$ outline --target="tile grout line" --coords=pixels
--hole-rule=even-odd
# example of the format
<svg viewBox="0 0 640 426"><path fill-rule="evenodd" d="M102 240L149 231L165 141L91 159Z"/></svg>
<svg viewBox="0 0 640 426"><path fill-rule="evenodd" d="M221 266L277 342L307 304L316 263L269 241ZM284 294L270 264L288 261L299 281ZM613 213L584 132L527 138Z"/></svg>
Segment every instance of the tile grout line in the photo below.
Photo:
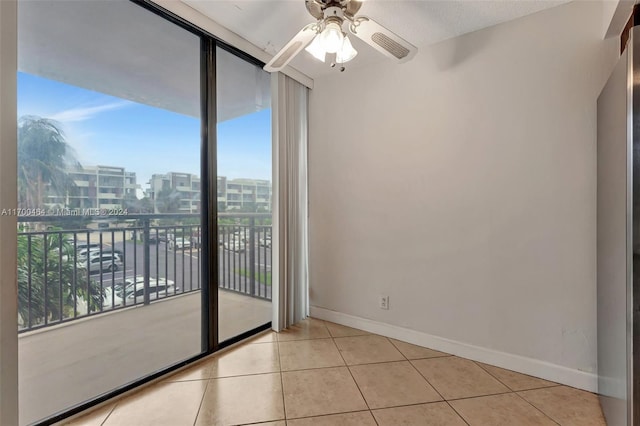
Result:
<svg viewBox="0 0 640 426"><path fill-rule="evenodd" d="M326 417L340 415L355 413L360 413L371 412L371 410L362 409L364 410L348 411L343 411L334 413L315 415L307 415L299 417L292 418L287 420L291 420L314 419L320 417Z"/></svg>
<svg viewBox="0 0 640 426"><path fill-rule="evenodd" d="M439 395L443 402L445 402L462 421L469 426L469 424L465 418L449 403L437 389L434 385L429 382L429 381L417 368L399 348L394 344L392 339L387 337L387 339L402 355L406 360L414 369L429 385ZM444 356L434 357L435 358L443 358ZM425 358L428 359L434 359L432 358ZM448 356L454 356L449 354Z"/></svg>
<svg viewBox="0 0 640 426"><path fill-rule="evenodd" d="M165 383L183 383L187 382L200 381L212 379L227 379L231 378L244 377L260 375L275 373L279 372L281 370L276 370L272 371L266 371L253 373L243 374L237 374L229 376L207 377L208 378L182 380L162 382ZM300 370L291 370L294 371L302 371Z"/></svg>
<svg viewBox="0 0 640 426"><path fill-rule="evenodd" d="M517 393L519 392L514 392L515 395L520 398L536 410L540 412L547 418L557 425L560 426L560 424L541 409L537 407L522 396Z"/></svg>
<svg viewBox="0 0 640 426"><path fill-rule="evenodd" d="M198 416L199 418L199 413L202 407L206 393L207 390L211 380L214 380L211 378L209 378L206 383L200 403L197 410L196 415L194 419L193 426L195 426L197 422Z"/></svg>
<svg viewBox="0 0 640 426"><path fill-rule="evenodd" d="M516 391L493 374L488 370L478 363L478 362L471 360L474 364L480 368L480 369L488 374L504 386L512 392L514 392Z"/></svg>
<svg viewBox="0 0 640 426"><path fill-rule="evenodd" d="M470 426L470 423L464 418L462 414L455 409L449 402L450 401L446 401L447 404L460 419L466 424Z"/></svg>
<svg viewBox="0 0 640 426"><path fill-rule="evenodd" d="M372 418L373 418L374 422L377 425L375 426L380 426L374 414L373 415L373 410L369 409L369 413Z"/></svg>
<svg viewBox="0 0 640 426"><path fill-rule="evenodd" d="M345 359L336 342L335 343L335 338L332 338L333 343L340 356L345 364L346 367L357 389L366 405L367 409L374 420L375 424L379 426L379 425L373 414L371 410L371 408L357 382Z"/></svg>
<svg viewBox="0 0 640 426"><path fill-rule="evenodd" d="M563 387L561 386L567 387L572 389L576 389L578 388L574 388L561 384L556 384L549 386L538 387L527 389L517 390L513 391L516 393L520 392L524 392L537 390L550 389L550 388ZM599 394L594 394L597 395Z"/></svg>
<svg viewBox="0 0 640 426"><path fill-rule="evenodd" d="M325 336L321 337L307 338L294 339L282 340L278 340L278 343L282 342L283 343L299 341L316 340L318 340L330 338L330 335L329 337ZM266 343L268 342L263 342Z"/></svg>
<svg viewBox="0 0 640 426"><path fill-rule="evenodd" d="M373 419L375 424L379 426L379 424L377 420L373 414L372 410L362 391L352 372L342 354L336 342L334 337L332 340L345 365L361 396L367 407L368 411L370 415ZM356 336L350 336L353 337L358 337Z"/></svg>
<svg viewBox="0 0 640 426"><path fill-rule="evenodd" d="M473 360L469 360L479 367L509 390L509 392L505 392L494 394L482 395L464 398L451 399L451 401L470 399L499 395L514 394L516 395L537 411L554 423L559 425L559 423L557 422L543 411L528 401L516 391L509 386L477 362ZM464 418L449 402L449 400L445 399L439 392L415 366L393 342L390 338L388 338L391 344L399 350L402 354L418 372L436 391L443 399L465 423L469 424ZM541 387L527 390L545 389L551 387L561 386L559 383L554 385ZM423 359L443 358L445 356L438 356L440 357L424 358ZM466 359L465 357L460 359Z"/></svg>
<svg viewBox="0 0 640 426"><path fill-rule="evenodd" d="M403 404L384 407L374 408L370 411L378 411L399 408L411 407L424 405L439 404L447 402L446 400L435 400L437 401L424 402L420 402L407 404ZM472 399L470 398L465 398L468 399Z"/></svg>
<svg viewBox="0 0 640 426"><path fill-rule="evenodd" d="M280 343L282 342L280 338L281 337L280 333L276 333L276 345L278 356L279 373L281 381L281 392L283 404L283 412L285 424L287 423L286 403L285 394L283 375L280 353ZM317 340L323 338L313 338L309 339L297 339L285 340L284 343L293 341L306 340ZM331 338L331 334L328 329L328 328L323 320L322 323L330 339ZM293 371L299 371L298 369ZM311 318L310 316L306 318Z"/></svg>
<svg viewBox="0 0 640 426"><path fill-rule="evenodd" d="M481 362L470 360L473 362L484 371L490 375L502 384L513 392L518 392L523 391L543 389L551 387L563 386L554 382L549 382L553 385L547 386L543 386L518 390L514 389L505 382L499 378L488 369L483 366ZM523 375L524 377L529 375L527 375L513 371L514 373ZM540 379L533 376L529 376L535 379ZM503 370L512 371L512 370L503 369ZM502 368L500 367L494 367L497 368ZM543 378L539 380L544 380Z"/></svg>
<svg viewBox="0 0 640 426"><path fill-rule="evenodd" d="M280 335L277 335L278 340L276 344L278 359L279 372L281 383L281 393L283 405L283 415L286 426L287 415L286 410L286 405L284 387L283 373L282 368L281 361L280 346L280 342L278 336Z"/></svg>
<svg viewBox="0 0 640 426"><path fill-rule="evenodd" d="M449 401L455 401L462 400L479 398L492 396L512 394L516 394L516 392L510 387L492 374L487 370L480 365L476 361L465 359L467 358L461 358L472 362L482 370L501 384L508 390L508 392L504 392L473 396L471 397L458 398L449 400L444 399L450 407L462 418L465 423L469 424L463 416L451 405ZM556 422L538 408L531 404L536 411L541 412L544 416L548 418L552 421L557 424ZM425 376L425 380L427 380Z"/></svg>
<svg viewBox="0 0 640 426"><path fill-rule="evenodd" d="M511 392L520 398L537 411L543 414L547 418L558 425L560 424L557 422L543 411L518 394L518 391L515 390L507 384L501 380L495 375L491 373L492 372L485 368L478 362L472 361L479 367L488 374L495 378L497 381L501 383L506 387L511 390Z"/></svg>
<svg viewBox="0 0 640 426"><path fill-rule="evenodd" d="M395 345L391 338L385 336L386 340L401 354L406 361L410 361L407 356L403 353L397 345Z"/></svg>
<svg viewBox="0 0 640 426"><path fill-rule="evenodd" d="M353 364L349 365L345 364L335 365L330 365L322 367L313 367L297 368L289 370L282 370L282 366L280 371L287 373L297 371L319 370L324 368L347 367L355 367L368 365L389 364L396 362L419 361L427 359L448 358L449 356L445 357L421 358L390 361L367 362L359 364ZM277 371L265 371L256 373L235 374L228 376L208 377L197 379L193 379L171 380L167 379L163 380L163 383L177 383L194 382L212 379L228 379L234 377L256 376L262 374L274 373ZM564 385L554 385L552 386L547 386L540 388L524 389L527 390L532 390L545 389ZM288 340L282 343L300 342L304 340ZM279 342L268 342L277 345L279 351ZM330 340L326 338L321 339L310 339L313 340ZM259 344L268 344L267 342Z"/></svg>
<svg viewBox="0 0 640 426"><path fill-rule="evenodd" d="M117 402L116 402L105 418L100 424L100 426L101 426L105 425L108 419L115 409L117 405Z"/></svg>
<svg viewBox="0 0 640 426"><path fill-rule="evenodd" d="M506 395L512 393L516 393L509 390L510 391L493 393L478 395L461 397L459 398L452 398L447 401L458 401L472 399L484 397L495 396Z"/></svg>
<svg viewBox="0 0 640 426"><path fill-rule="evenodd" d="M466 425L470 426L466 419L461 415L437 389L417 368L411 361L393 342L392 338L387 338L392 345L399 351L406 360L413 368L429 385L439 395L442 400L441 402L445 402L453 411ZM428 358L422 358L424 359L443 358L444 356ZM446 356L454 356L449 354Z"/></svg>
<svg viewBox="0 0 640 426"><path fill-rule="evenodd" d="M411 361L411 360L406 359L409 363L414 369L435 391L442 399L442 401L446 403L453 411L466 425L470 426L466 419L461 415L437 389L434 385L429 382L429 381Z"/></svg>

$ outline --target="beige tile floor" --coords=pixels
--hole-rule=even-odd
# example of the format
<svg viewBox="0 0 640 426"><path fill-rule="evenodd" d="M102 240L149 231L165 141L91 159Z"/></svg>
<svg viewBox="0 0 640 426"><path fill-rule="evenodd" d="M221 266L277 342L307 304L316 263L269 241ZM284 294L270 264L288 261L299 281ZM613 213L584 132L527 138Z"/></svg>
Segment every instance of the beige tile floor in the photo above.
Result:
<svg viewBox="0 0 640 426"><path fill-rule="evenodd" d="M459 425L498 426L556 425L577 426L606 425L596 395L569 387L347 327L314 319L308 319L284 332L264 334L222 353L210 357L189 368L69 423L73 425L175 426L196 425L343 426Z"/></svg>

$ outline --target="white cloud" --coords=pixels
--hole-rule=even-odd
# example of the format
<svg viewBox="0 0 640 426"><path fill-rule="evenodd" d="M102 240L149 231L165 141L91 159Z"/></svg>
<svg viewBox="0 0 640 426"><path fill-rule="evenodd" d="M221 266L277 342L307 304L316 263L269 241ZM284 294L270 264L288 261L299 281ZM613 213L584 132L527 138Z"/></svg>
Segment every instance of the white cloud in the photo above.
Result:
<svg viewBox="0 0 640 426"><path fill-rule="evenodd" d="M107 104L90 107L73 108L56 113L49 117L49 118L63 123L83 121L90 119L103 112L115 110L123 108L132 104L132 102L126 101L120 101Z"/></svg>

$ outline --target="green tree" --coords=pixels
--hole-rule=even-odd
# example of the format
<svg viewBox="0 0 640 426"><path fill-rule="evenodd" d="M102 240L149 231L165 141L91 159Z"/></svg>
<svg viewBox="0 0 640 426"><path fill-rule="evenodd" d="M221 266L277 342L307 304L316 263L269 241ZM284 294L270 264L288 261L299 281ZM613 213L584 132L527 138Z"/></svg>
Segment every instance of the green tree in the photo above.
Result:
<svg viewBox="0 0 640 426"><path fill-rule="evenodd" d="M242 206L237 210L240 212L251 213L255 213L257 208L258 208L257 203L252 201L245 201Z"/></svg>
<svg viewBox="0 0 640 426"><path fill-rule="evenodd" d="M30 319L32 325L42 323L46 317L50 321L56 321L71 316L74 311L75 299L88 301L88 312L99 310L102 302L102 295L98 284L93 280L87 280L87 270L82 268L76 268L73 261L73 248L68 241L63 240L63 233L55 233L39 234L30 235L22 233L18 235L17 271L18 275L18 313L26 325Z"/></svg>
<svg viewBox="0 0 640 426"><path fill-rule="evenodd" d="M160 191L156 194L155 202L158 212L163 213L174 213L179 212L180 206L180 194L177 190L169 188L165 188Z"/></svg>
<svg viewBox="0 0 640 426"><path fill-rule="evenodd" d="M127 194L123 201L123 208L127 209L128 213L143 213L153 213L153 204L150 198L146 197L139 199L133 194Z"/></svg>
<svg viewBox="0 0 640 426"><path fill-rule="evenodd" d="M62 195L66 194L67 189L76 186L66 171L72 166L79 166L73 155L72 150L66 141L64 134L59 124L52 120L35 116L23 116L18 123L18 203L21 208L43 208L46 195Z"/></svg>

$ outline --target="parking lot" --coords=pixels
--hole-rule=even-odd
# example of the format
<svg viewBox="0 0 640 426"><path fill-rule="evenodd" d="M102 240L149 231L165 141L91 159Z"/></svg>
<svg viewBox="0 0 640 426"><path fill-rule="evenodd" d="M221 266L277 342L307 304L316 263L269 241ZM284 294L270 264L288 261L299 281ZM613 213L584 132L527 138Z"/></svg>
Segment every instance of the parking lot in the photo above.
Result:
<svg viewBox="0 0 640 426"><path fill-rule="evenodd" d="M252 286L250 278L251 248L248 244L244 246L242 251L234 251L232 246L219 245L219 287L263 297L271 298L271 291L270 284L265 277L270 279L271 267L271 247L260 246L256 241L253 254L254 260L254 272L258 278ZM175 245L165 241L161 241L149 245L149 274L151 279L163 278L174 282L176 293L187 292L199 289L202 281L200 264L202 257L202 250L198 247L175 248ZM123 241L112 244L102 244L102 252L120 251L121 255L122 266L115 271L93 272L90 278L101 284L102 288L121 285L126 280L133 281L135 277L144 275L145 255L145 244L140 241Z"/></svg>

